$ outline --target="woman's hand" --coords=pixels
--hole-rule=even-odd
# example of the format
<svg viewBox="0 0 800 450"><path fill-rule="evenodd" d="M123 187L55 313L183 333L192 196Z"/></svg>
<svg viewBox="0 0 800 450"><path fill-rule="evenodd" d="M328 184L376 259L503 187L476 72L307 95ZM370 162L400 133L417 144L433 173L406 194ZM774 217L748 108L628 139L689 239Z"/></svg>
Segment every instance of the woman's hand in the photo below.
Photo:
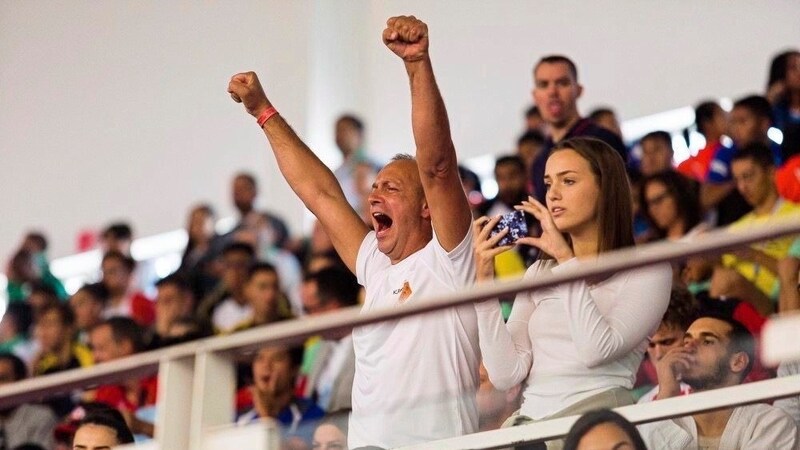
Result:
<svg viewBox="0 0 800 450"><path fill-rule="evenodd" d="M562 234L556 227L552 217L548 209L533 197L529 196L527 201L523 201L520 205L515 206L515 209L520 210L532 215L539 221L542 233L539 237L523 237L516 242L537 247L542 251L552 256L560 264L574 257L573 251Z"/></svg>
<svg viewBox="0 0 800 450"><path fill-rule="evenodd" d="M498 242L508 233L508 228L504 229L499 233L494 236L490 237L491 230L496 226L499 221L501 216L490 218L484 216L477 219L473 222L473 230L474 240L473 244L476 262L476 281L481 282L494 279L494 257L514 247L510 245L504 246L497 246Z"/></svg>

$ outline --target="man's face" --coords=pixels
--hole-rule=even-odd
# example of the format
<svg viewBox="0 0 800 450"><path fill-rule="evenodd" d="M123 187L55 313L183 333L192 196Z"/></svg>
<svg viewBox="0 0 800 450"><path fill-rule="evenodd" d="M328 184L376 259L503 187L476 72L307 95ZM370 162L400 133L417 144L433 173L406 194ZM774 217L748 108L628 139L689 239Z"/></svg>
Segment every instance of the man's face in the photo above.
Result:
<svg viewBox="0 0 800 450"><path fill-rule="evenodd" d="M322 303L318 295L318 286L316 280L309 280L303 282L301 286L301 299L304 311L309 315L313 315L322 311Z"/></svg>
<svg viewBox="0 0 800 450"><path fill-rule="evenodd" d="M773 172L762 167L749 158L734 160L731 165L732 173L737 189L748 204L754 207L761 205L770 198L770 195L774 189Z"/></svg>
<svg viewBox="0 0 800 450"><path fill-rule="evenodd" d="M155 305L156 316L167 323L171 323L183 316L189 315L191 311L191 301L190 294L183 291L173 284L163 284L157 288L157 293Z"/></svg>
<svg viewBox="0 0 800 450"><path fill-rule="evenodd" d="M251 211L257 194L256 188L247 177L242 176L238 176L234 178L232 190L234 204L239 212L243 215Z"/></svg>
<svg viewBox="0 0 800 450"><path fill-rule="evenodd" d="M725 322L711 318L700 318L691 324L684 337L684 346L694 358L692 363L682 373L682 380L696 390L705 390L724 386L732 371L731 367L732 357L729 352L731 326Z"/></svg>
<svg viewBox="0 0 800 450"><path fill-rule="evenodd" d="M685 333L683 329L677 326L669 325L662 323L654 335L648 339L648 343L647 352L649 357L653 363L657 362L670 350L674 348L678 348L682 346Z"/></svg>
<svg viewBox="0 0 800 450"><path fill-rule="evenodd" d="M49 309L39 317L34 329L34 334L43 352L55 352L64 344L68 344L70 340L71 329L62 323L60 314L54 309Z"/></svg>
<svg viewBox="0 0 800 450"><path fill-rule="evenodd" d="M111 326L105 324L96 327L89 333L89 341L95 363L100 363L115 360L133 354L133 349L131 344L127 341L121 342L117 342L114 338L112 331Z"/></svg>
<svg viewBox="0 0 800 450"><path fill-rule="evenodd" d="M672 167L672 163L673 151L670 144L659 138L644 139L641 143L642 153L641 166L640 168L643 175L647 176L667 170Z"/></svg>
<svg viewBox="0 0 800 450"><path fill-rule="evenodd" d="M231 251L224 254L222 258L223 264L223 268L222 279L230 293L235 293L241 292L246 281L248 268L252 262L251 258L247 253L240 251Z"/></svg>
<svg viewBox="0 0 800 450"><path fill-rule="evenodd" d="M565 63L559 62L555 63L542 63L535 70L533 96L534 102L538 107L545 122L557 128L563 127L573 120L578 119L577 100L582 92L582 87L577 82L570 71L569 66Z"/></svg>
<svg viewBox="0 0 800 450"><path fill-rule="evenodd" d="M498 197L504 202L508 204L519 201L520 196L524 196L526 187L526 177L523 169L512 163L496 165L495 170L495 176L498 186Z"/></svg>
<svg viewBox="0 0 800 450"><path fill-rule="evenodd" d="M741 106L739 107L734 107L730 115L729 132L730 136L733 140L735 145L740 148L744 147L752 143L762 142L766 140L767 132L769 128L769 120L765 118L760 118L749 109Z"/></svg>
<svg viewBox="0 0 800 450"><path fill-rule="evenodd" d="M117 438L116 431L111 428L102 425L94 424L85 424L76 430L73 442L72 450L110 450L120 444Z"/></svg>
<svg viewBox="0 0 800 450"><path fill-rule="evenodd" d="M432 232L429 213L424 197L416 162L411 160L400 160L389 163L379 173L368 198L372 223L375 230L379 250L388 256L394 262L401 260L426 244L429 240Z"/></svg>
<svg viewBox="0 0 800 450"><path fill-rule="evenodd" d="M131 273L126 265L122 261L117 258L109 258L102 262L101 268L102 274L102 281L110 293L117 295L124 293L127 291L130 281Z"/></svg>
<svg viewBox="0 0 800 450"><path fill-rule="evenodd" d="M79 290L69 300L70 306L75 314L75 319L76 327L80 330L85 330L100 322L103 308L102 303L93 298L91 295L84 290Z"/></svg>
<svg viewBox="0 0 800 450"><path fill-rule="evenodd" d="M362 145L362 137L361 133L355 125L349 120L343 119L336 122L335 137L336 144L344 157L347 157L355 152Z"/></svg>
<svg viewBox="0 0 800 450"><path fill-rule="evenodd" d="M276 310L279 291L279 286L277 273L264 270L259 270L252 275L245 285L245 297L257 315L264 314Z"/></svg>
<svg viewBox="0 0 800 450"><path fill-rule="evenodd" d="M256 389L261 392L277 395L291 391L294 387L296 371L292 366L290 355L287 351L277 347L265 347L259 351L252 365L253 378Z"/></svg>

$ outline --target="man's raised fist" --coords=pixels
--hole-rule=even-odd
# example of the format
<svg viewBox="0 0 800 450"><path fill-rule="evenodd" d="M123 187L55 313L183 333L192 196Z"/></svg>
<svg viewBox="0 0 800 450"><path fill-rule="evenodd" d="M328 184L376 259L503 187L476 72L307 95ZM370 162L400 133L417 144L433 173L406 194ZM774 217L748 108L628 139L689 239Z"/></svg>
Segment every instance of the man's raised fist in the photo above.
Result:
<svg viewBox="0 0 800 450"><path fill-rule="evenodd" d="M382 38L385 45L406 62L412 62L420 60L427 57L429 44L428 37L428 29L426 24L412 16L400 16L387 19L387 27L383 32Z"/></svg>
<svg viewBox="0 0 800 450"><path fill-rule="evenodd" d="M243 103L248 113L257 118L263 111L271 106L258 79L257 75L253 72L246 72L234 75L229 82L228 91L233 99L238 103Z"/></svg>

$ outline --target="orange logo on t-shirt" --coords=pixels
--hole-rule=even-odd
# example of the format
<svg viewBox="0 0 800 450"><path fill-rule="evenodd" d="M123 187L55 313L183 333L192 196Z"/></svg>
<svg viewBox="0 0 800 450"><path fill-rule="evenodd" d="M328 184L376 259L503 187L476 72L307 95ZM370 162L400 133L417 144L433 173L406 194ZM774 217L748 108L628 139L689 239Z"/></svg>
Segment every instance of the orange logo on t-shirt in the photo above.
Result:
<svg viewBox="0 0 800 450"><path fill-rule="evenodd" d="M408 281L405 281L401 290L400 291L399 301L402 303L406 301L412 294L413 292Z"/></svg>

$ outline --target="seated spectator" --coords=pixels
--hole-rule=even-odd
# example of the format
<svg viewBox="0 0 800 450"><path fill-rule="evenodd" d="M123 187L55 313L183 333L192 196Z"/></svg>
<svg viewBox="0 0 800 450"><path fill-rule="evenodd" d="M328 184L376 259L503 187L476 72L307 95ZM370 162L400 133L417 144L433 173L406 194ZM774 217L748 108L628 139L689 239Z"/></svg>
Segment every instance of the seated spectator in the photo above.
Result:
<svg viewBox="0 0 800 450"><path fill-rule="evenodd" d="M326 418L324 422L319 425L314 432L313 436L312 447L313 450L348 450L347 439L347 421L345 415L344 420L338 420L335 418Z"/></svg>
<svg viewBox="0 0 800 450"><path fill-rule="evenodd" d="M211 245L217 237L215 230L215 216L211 207L205 204L201 204L191 208L186 229L188 238L186 247L183 253L180 266L178 271L186 277L193 291L194 298L202 298L212 290L218 281L213 266L215 255Z"/></svg>
<svg viewBox="0 0 800 450"><path fill-rule="evenodd" d="M588 117L597 125L615 134L621 139L623 138L620 124L615 112L610 107L599 107L601 108L596 108L589 113Z"/></svg>
<svg viewBox="0 0 800 450"><path fill-rule="evenodd" d="M194 300L191 288L185 278L179 273L174 273L156 282L157 293L155 305L155 321L150 342L150 348L157 348L171 343L170 330L177 320L183 317L190 316L194 308Z"/></svg>
<svg viewBox="0 0 800 450"><path fill-rule="evenodd" d="M705 101L695 106L695 126L697 130L705 139L705 145L697 154L686 159L677 166L677 171L684 175L701 183L710 183L714 184L730 182L731 178L729 162L715 159L722 148L728 150L721 141L728 130L728 116L716 101ZM727 183L728 193L733 187L732 183ZM703 204L707 208L716 204L715 202L711 205Z"/></svg>
<svg viewBox="0 0 800 450"><path fill-rule="evenodd" d="M88 331L103 320L103 313L108 297L108 291L102 283L95 283L93 284L87 284L78 289L69 299L69 304L75 315L75 324L77 331L78 341L84 344L88 344Z"/></svg>
<svg viewBox="0 0 800 450"><path fill-rule="evenodd" d="M766 96L772 105L775 122L775 126L785 133L789 129L793 127L800 127L800 52L794 49L780 53L772 60L770 68Z"/></svg>
<svg viewBox="0 0 800 450"><path fill-rule="evenodd" d="M529 129L522 134L517 140L516 155L521 158L525 166L525 173L530 174L532 170L534 162L544 149L545 141L545 137L543 133L536 129ZM528 180L527 189L528 192L533 192L533 184L531 180Z"/></svg>
<svg viewBox="0 0 800 450"><path fill-rule="evenodd" d="M567 434L563 450L648 450L639 432L633 424L616 412L606 409L601 409L589 412L581 416L573 425Z"/></svg>
<svg viewBox="0 0 800 450"><path fill-rule="evenodd" d="M99 244L101 250L104 254L111 251L118 252L127 256L131 256L130 251L131 245L133 241L133 231L131 226L126 222L115 222L110 224L101 232Z"/></svg>
<svg viewBox="0 0 800 450"><path fill-rule="evenodd" d="M235 331L247 329L287 319L292 318L292 312L287 299L282 294L279 285L279 277L275 267L269 263L261 262L252 265L248 271L247 280L244 285L244 295L252 311L252 316L235 327Z"/></svg>
<svg viewBox="0 0 800 450"><path fill-rule="evenodd" d="M135 290L132 283L134 270L136 266L134 259L116 250L108 251L103 257L101 262L102 278L101 282L108 292L108 301L103 311L103 317L108 318L120 316L133 318L140 326L147 327L153 324L155 317L155 308L153 302L141 292Z"/></svg>
<svg viewBox="0 0 800 450"><path fill-rule="evenodd" d="M773 404L774 406L783 410L792 417L799 428L800 426L800 395L796 395L794 396L775 400ZM791 376L800 374L800 361L796 361L794 362L786 362L779 364L777 371L777 376L782 377Z"/></svg>
<svg viewBox="0 0 800 450"><path fill-rule="evenodd" d="M219 333L231 332L236 326L252 317L252 309L244 295L244 285L247 279L248 270L255 260L255 252L252 246L244 243L232 242L226 246L222 253L222 262L223 268L222 277L216 288L207 296L203 299L198 307L198 314L201 319L209 319L215 331Z"/></svg>
<svg viewBox="0 0 800 450"><path fill-rule="evenodd" d="M680 395L680 381L686 382L696 393L740 384L749 372L755 359L755 341L749 331L738 322L723 318L706 316L695 320L686 331L683 347L670 350L659 362L663 369L659 371L659 399L668 398ZM797 427L788 415L780 409L764 404L756 404L725 409L641 425L639 428L649 448L691 449L698 448L718 448L722 449L745 448L796 448L798 441Z"/></svg>
<svg viewBox="0 0 800 450"><path fill-rule="evenodd" d="M32 365L32 372L34 376L45 375L71 369L91 366L93 363L91 351L85 346L74 339L75 333L75 316L68 304L62 303L46 307L42 312L34 328L34 334L40 350ZM52 408L57 417L62 417L68 414L75 406L71 395L61 395L48 399L46 404Z"/></svg>
<svg viewBox="0 0 800 450"><path fill-rule="evenodd" d="M14 255L8 265L6 272L8 283L6 287L9 302L24 301L30 293L30 282L40 282L53 290L59 299L67 298L67 293L61 281L51 273L46 253L48 245L47 239L43 234L36 232L29 232L25 236L19 249Z"/></svg>
<svg viewBox="0 0 800 450"><path fill-rule="evenodd" d="M0 353L12 353L26 362L26 365L30 365L35 355L36 350L34 345L29 339L29 334L30 328L33 322L33 315L32 308L27 303L19 302L8 304L5 312L0 320Z"/></svg>
<svg viewBox="0 0 800 450"><path fill-rule="evenodd" d="M40 281L35 281L30 284L30 293L27 299L27 303L32 307L34 319L38 318L44 308L60 303L60 300L56 291L50 286Z"/></svg>
<svg viewBox="0 0 800 450"><path fill-rule="evenodd" d="M661 323L655 333L648 338L647 357L640 368L640 374L644 375L654 387L639 399L638 404L654 400L658 394L658 375L657 370L662 359L670 350L682 347L685 332L697 316L698 309L695 299L687 290L677 287L673 287L670 298L670 302ZM690 387L684 383L680 383L681 395L690 393Z"/></svg>
<svg viewBox="0 0 800 450"><path fill-rule="evenodd" d="M702 216L697 189L693 182L675 171L667 170L645 177L641 182L639 191L640 203L644 217L650 225L650 232L644 240L651 241L664 239L677 240L686 236L691 237L707 229L707 225L702 222Z"/></svg>
<svg viewBox="0 0 800 450"><path fill-rule="evenodd" d="M538 106L532 105L526 110L525 117L525 123L524 123L526 131L537 131L543 135L547 133L548 124L544 120Z"/></svg>
<svg viewBox="0 0 800 450"><path fill-rule="evenodd" d="M0 429L5 433L0 433L0 448L7 448L11 449L22 444L37 444L47 449L52 448L54 444L53 439L53 431L58 420L50 409L44 406L32 404L21 404L21 405L5 409L0 412ZM0 387L7 386L12 383L27 378L27 371L25 363L19 357L6 353L0 353Z"/></svg>
<svg viewBox="0 0 800 450"><path fill-rule="evenodd" d="M793 241L790 236L748 246L733 253L723 255L722 262L724 267L715 268L709 292L712 297L735 297L752 303L762 315L767 315L774 311L774 304L778 299L780 288L777 265L779 260L786 257ZM757 144L738 150L732 162L732 168L737 185L737 189L754 210L730 226L730 230L741 230L753 225L766 224L770 219L793 214L800 211L798 206L779 197L773 180L774 170L773 159L765 146Z"/></svg>
<svg viewBox="0 0 800 450"><path fill-rule="evenodd" d="M277 347L268 346L262 348L257 354L252 366L252 372L254 383L251 389L254 408L239 416L237 423L241 425L248 424L263 419L274 419L281 425L284 438L290 444L297 440L310 446L316 422L324 416L324 412L310 400L296 396L293 390L302 360L302 348L285 349Z"/></svg>
<svg viewBox="0 0 800 450"><path fill-rule="evenodd" d="M88 414L80 422L74 436L72 449L77 450L104 450L113 448L123 444L129 444L134 443L134 438L123 417L118 411L109 408L104 410L97 410Z"/></svg>
<svg viewBox="0 0 800 450"><path fill-rule="evenodd" d="M84 394L84 401L103 403L118 410L124 415L129 426L134 433L152 436L153 430L152 425L139 420L135 416L135 411L141 407L154 405L156 398L156 375L143 379L133 379L115 384L103 385ZM90 333L90 342L95 363L99 364L115 360L141 352L145 349L142 329L131 318L121 317L111 317L93 328Z"/></svg>
<svg viewBox="0 0 800 450"><path fill-rule="evenodd" d="M502 424L519 409L521 397L522 387L521 383L503 391L496 389L489 379L489 377L485 367L481 363L480 368L480 384L476 396L476 401L478 410L479 426L479 431L487 431L501 428Z"/></svg>
<svg viewBox="0 0 800 450"><path fill-rule="evenodd" d="M367 194L380 166L369 157L364 146L364 124L361 119L351 114L346 114L339 117L335 124L335 142L342 155L343 160L341 165L333 172L337 179L348 202L362 219L368 217Z"/></svg>
<svg viewBox="0 0 800 450"><path fill-rule="evenodd" d="M674 153L671 135L665 131L655 131L647 134L641 138L640 143L642 154L640 164L640 172L646 177L663 171L672 170Z"/></svg>
<svg viewBox="0 0 800 450"><path fill-rule="evenodd" d="M355 368L355 356L351 330L325 333L321 338L307 343L305 357L307 370L300 385L304 387L303 395L313 400L324 410L329 413L351 410L351 398ZM346 269L328 268L307 276L303 286L303 300L304 308L309 315L317 315L357 305L361 288L353 274Z"/></svg>
<svg viewBox="0 0 800 450"><path fill-rule="evenodd" d="M527 177L525 171L525 166L521 157L508 155L497 158L494 170L494 175L497 183L498 189L497 195L492 199L486 201L479 210L480 215L493 216L505 214L514 210L514 206L519 204L526 199L528 194L527 187Z"/></svg>

